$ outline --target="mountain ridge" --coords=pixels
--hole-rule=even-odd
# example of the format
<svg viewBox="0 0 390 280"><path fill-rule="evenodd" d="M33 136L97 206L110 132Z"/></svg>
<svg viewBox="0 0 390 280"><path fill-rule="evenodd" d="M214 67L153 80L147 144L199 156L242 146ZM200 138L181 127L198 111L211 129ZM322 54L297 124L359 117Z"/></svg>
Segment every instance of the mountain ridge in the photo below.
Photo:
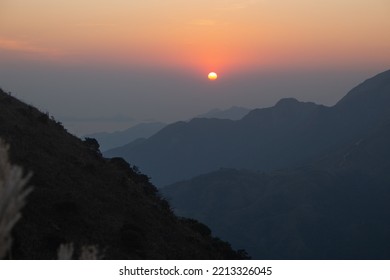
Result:
<svg viewBox="0 0 390 280"><path fill-rule="evenodd" d="M245 247L255 259L388 259L390 255L390 247L387 242L390 231L390 207L388 203L390 199L390 176L388 171L390 167L390 123L377 129L367 137L351 142L348 146L300 167L281 170L264 173L246 170L222 169L162 188L161 190L174 207L176 213L181 216L195 218L209 225L212 230L222 237L231 240L233 246Z"/></svg>
<svg viewBox="0 0 390 280"><path fill-rule="evenodd" d="M390 110L390 71L386 71L362 83L353 89L333 107L312 107L313 111L308 110L308 116L319 113L317 118L303 118L308 123L302 124L299 118L289 119L294 113L292 106L302 106L292 99L283 100L282 105L288 108L283 122L287 128L300 133L308 133L307 128L315 127L310 133L317 133L316 137L309 137L310 140L323 138L339 145L329 145L333 148L308 159L301 164L264 172L250 170L222 169L201 175L163 187L161 191L171 202L179 215L195 218L206 223L221 236L230 240L234 246L244 246L255 259L388 259L390 255L390 248L388 241L390 230L390 187L390 145ZM257 119L272 119L274 111L258 109L246 117L252 121ZM303 146L311 143L295 143L294 147L299 150L311 148ZM254 122L259 127L263 126L263 122ZM337 136L332 139L330 132Z"/></svg>
<svg viewBox="0 0 390 280"><path fill-rule="evenodd" d="M230 168L241 168L266 171L291 166L297 166L310 159L326 153L338 146L347 145L352 139L364 135L370 129L374 129L382 120L382 124L390 118L390 113L387 109L390 103L387 96L390 71L378 75L380 82L376 82L376 76L359 85L352 90L334 106L328 107L310 102L300 102L295 99L282 99L272 107L260 109L254 109L240 120L228 122L224 120L198 120L173 124L164 128L159 133L154 135L135 148L106 151L105 156L120 156L138 166L152 177L152 181L159 187L182 180L223 167ZM368 95L366 88L381 88L378 101L374 101L367 107L365 103L356 109L355 103L359 103L360 98L356 96L355 92L363 92L364 97ZM202 121L202 127L198 126Z"/></svg>
<svg viewBox="0 0 390 280"><path fill-rule="evenodd" d="M218 109L213 109L208 112L199 115L194 118L214 118L223 119L238 120L245 116L250 110L250 109L243 107L235 106L233 106L229 108L224 110Z"/></svg>

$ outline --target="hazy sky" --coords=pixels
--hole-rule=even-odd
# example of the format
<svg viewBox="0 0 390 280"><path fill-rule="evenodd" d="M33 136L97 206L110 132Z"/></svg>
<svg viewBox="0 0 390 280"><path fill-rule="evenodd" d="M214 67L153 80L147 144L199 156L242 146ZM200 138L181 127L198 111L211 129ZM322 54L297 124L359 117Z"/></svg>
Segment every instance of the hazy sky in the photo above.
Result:
<svg viewBox="0 0 390 280"><path fill-rule="evenodd" d="M390 0L249 0L245 1L227 0L77 0L0 0L0 87L62 120L74 132L80 134L96 130L115 129L146 120L171 121L188 118L214 108L225 108L235 105L253 108L270 106L283 97L295 97L301 100L332 105L363 79L390 68ZM211 71L218 72L219 80L207 81L207 74ZM106 126L116 122L116 126Z"/></svg>

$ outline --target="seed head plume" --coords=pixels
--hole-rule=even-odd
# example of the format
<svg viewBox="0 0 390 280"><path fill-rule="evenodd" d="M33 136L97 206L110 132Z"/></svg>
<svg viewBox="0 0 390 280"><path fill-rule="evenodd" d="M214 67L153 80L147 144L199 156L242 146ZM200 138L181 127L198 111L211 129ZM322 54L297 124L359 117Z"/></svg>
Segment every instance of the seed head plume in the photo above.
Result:
<svg viewBox="0 0 390 280"><path fill-rule="evenodd" d="M9 147L0 139L0 259L4 259L11 246L12 242L11 231L12 229L21 217L21 210L25 204L27 195L32 191L31 187L25 188L28 181L31 177L31 173L23 177L23 170L18 166L12 165L9 163L8 152Z"/></svg>

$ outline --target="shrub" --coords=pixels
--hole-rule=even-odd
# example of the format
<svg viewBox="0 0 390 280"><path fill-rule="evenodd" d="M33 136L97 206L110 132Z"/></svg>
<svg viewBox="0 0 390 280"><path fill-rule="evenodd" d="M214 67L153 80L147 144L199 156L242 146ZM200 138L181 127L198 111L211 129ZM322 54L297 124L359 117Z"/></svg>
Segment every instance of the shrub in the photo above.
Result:
<svg viewBox="0 0 390 280"><path fill-rule="evenodd" d="M86 137L84 141L83 142L89 149L100 155L101 155L100 150L100 145L96 139L92 138Z"/></svg>
<svg viewBox="0 0 390 280"><path fill-rule="evenodd" d="M50 119L49 114L47 113L43 114L45 113L41 113L38 117L38 121L44 124L48 124L48 123Z"/></svg>

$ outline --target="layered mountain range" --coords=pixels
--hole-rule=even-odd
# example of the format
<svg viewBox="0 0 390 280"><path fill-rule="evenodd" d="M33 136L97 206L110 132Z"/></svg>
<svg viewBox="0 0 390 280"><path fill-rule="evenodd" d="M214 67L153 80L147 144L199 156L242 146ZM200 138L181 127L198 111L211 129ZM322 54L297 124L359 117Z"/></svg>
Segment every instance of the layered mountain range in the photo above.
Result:
<svg viewBox="0 0 390 280"><path fill-rule="evenodd" d="M246 248L254 258L263 259L390 259L390 253L390 109L390 70L366 81L352 90L334 106L329 108L307 103L300 103L294 100L283 100L272 108L253 111L243 120L250 121L261 130L272 131L267 147L270 164L285 168L266 172L232 169L222 169L165 187L162 191L174 207L177 214L198 219L207 224L219 235L231 241L234 246ZM258 137L258 143L265 142ZM265 169L258 165L258 170ZM255 153L254 157L262 155ZM293 110L298 107L302 110Z"/></svg>
<svg viewBox="0 0 390 280"><path fill-rule="evenodd" d="M105 155L109 157L120 156L137 166L151 177L153 182L159 187L222 168L243 168L252 170L271 171L277 169L297 166L348 144L355 139L366 135L390 119L389 70L366 81L352 90L334 106L328 107L310 102L300 102L293 98L282 99L274 107L252 110L240 120L206 119L199 118L186 122L178 122L167 126L150 138L107 151Z"/></svg>
<svg viewBox="0 0 390 280"><path fill-rule="evenodd" d="M237 248L246 248L254 258L275 259L386 259L390 257L390 202L390 84L390 71L386 71L367 80L354 88L334 106L328 107L309 102L301 102L293 98L282 99L273 107L253 110L239 120L195 119L188 122L179 122L167 127L147 140L111 151L107 155L123 156L149 174L159 187L169 185L161 189L179 215L198 219L211 227L217 234L230 241Z"/></svg>
<svg viewBox="0 0 390 280"><path fill-rule="evenodd" d="M137 140L137 142L153 135L167 125L167 124L159 122L144 122L133 126L125 130L108 133L109 132L102 132L85 135L85 137L91 138L95 138L99 142L101 151L107 151L107 150L122 146ZM198 115L197 118L208 118L225 119L236 120L240 119L251 110L246 108L241 107L233 106L225 110L217 109L210 110L210 111L206 113Z"/></svg>

